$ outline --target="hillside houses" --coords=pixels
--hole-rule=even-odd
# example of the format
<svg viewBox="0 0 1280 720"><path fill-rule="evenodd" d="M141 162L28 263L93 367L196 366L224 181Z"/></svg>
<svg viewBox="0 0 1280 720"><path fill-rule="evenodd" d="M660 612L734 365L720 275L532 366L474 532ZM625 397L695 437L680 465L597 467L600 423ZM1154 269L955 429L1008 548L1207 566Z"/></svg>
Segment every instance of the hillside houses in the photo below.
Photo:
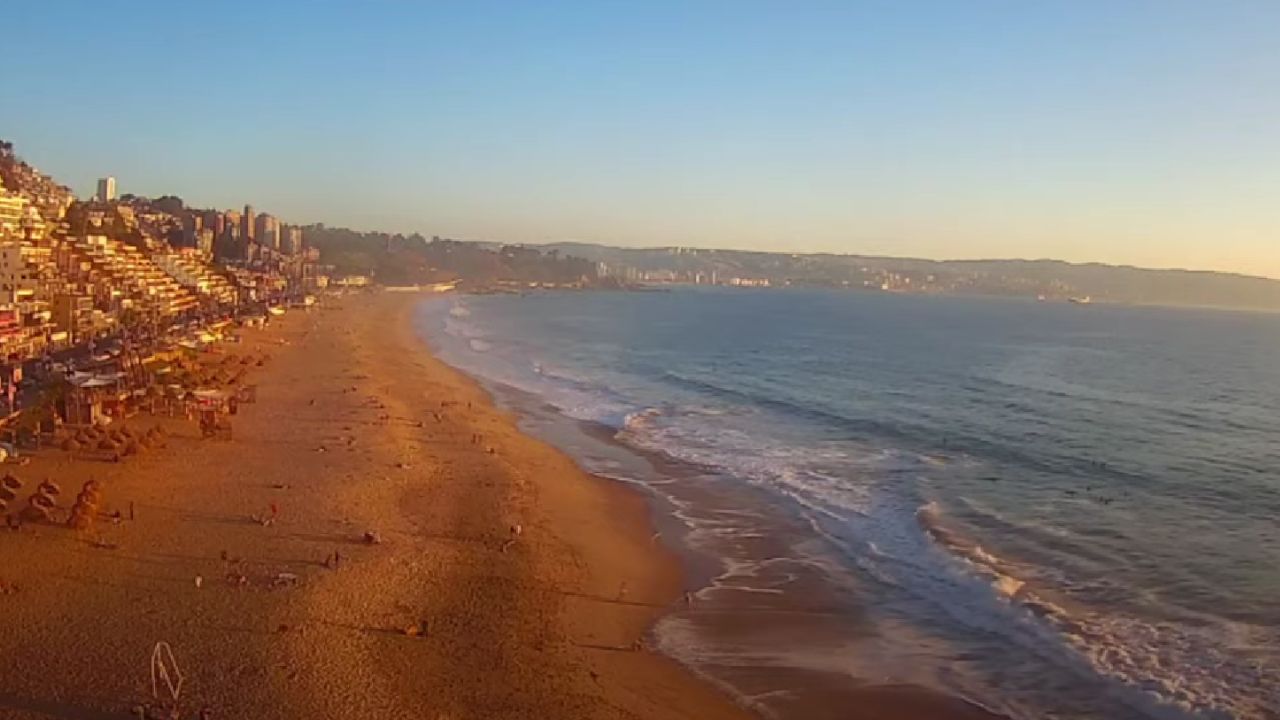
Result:
<svg viewBox="0 0 1280 720"><path fill-rule="evenodd" d="M235 303L238 295L236 286L223 274L216 271L204 261L198 250L188 248L178 249L167 248L153 252L151 259L160 269L167 273L181 285L202 298L217 304L227 305Z"/></svg>
<svg viewBox="0 0 1280 720"><path fill-rule="evenodd" d="M174 195L153 199L130 195L115 199L113 178L106 193L78 202L70 191L16 156L10 143L0 141L0 366L113 336L132 328L156 331L208 314L227 317L243 306L282 302L314 286L315 253L305 253L297 227L286 227L263 213L255 223L237 221L233 212L189 209ZM217 236L235 252L215 257L212 240Z"/></svg>

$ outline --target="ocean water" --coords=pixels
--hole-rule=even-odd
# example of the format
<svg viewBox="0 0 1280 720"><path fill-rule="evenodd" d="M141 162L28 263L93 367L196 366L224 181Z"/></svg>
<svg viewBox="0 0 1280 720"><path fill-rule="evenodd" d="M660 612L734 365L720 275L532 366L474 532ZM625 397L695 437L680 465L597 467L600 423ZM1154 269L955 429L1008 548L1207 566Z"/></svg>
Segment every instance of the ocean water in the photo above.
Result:
<svg viewBox="0 0 1280 720"><path fill-rule="evenodd" d="M695 599L656 628L658 645L778 717L813 717L814 704L838 704L840 684L911 682L966 699L1013 718L1280 718L1280 317L1260 314L796 290L686 290L665 292L466 296L426 302L420 315L423 331L442 358L476 377L524 414L527 425L576 456L588 469L646 486L667 505L681 530L670 534L707 560Z"/></svg>

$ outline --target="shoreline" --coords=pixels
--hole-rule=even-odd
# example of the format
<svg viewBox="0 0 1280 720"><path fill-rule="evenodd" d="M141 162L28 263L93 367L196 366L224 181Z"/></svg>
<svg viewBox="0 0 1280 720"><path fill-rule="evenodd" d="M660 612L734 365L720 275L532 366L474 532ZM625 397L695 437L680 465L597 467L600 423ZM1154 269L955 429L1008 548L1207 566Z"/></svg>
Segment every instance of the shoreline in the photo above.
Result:
<svg viewBox="0 0 1280 720"><path fill-rule="evenodd" d="M707 543L694 538L707 528L714 537L727 516L773 516L772 500L754 488L718 476L720 472L622 442L613 426L568 417L537 395L520 388L471 376L465 368L449 365L485 389L499 405L513 411L519 429L559 449L589 476L645 498L657 537L678 563L689 602L670 603L650 629L659 650L719 687L762 716L784 720L948 718L956 720L1002 720L1006 717L966 698L906 681L877 681L875 660L856 648L851 657L841 638L869 636L863 601L852 588L832 586L823 569L794 558L778 567L764 567L791 555L790 544L815 540L813 530L793 517L761 528L741 526L741 538ZM801 646L814 652L811 658L778 661ZM765 558L764 562L742 574L730 568ZM443 361L432 342L432 354ZM757 534L782 532L778 537Z"/></svg>

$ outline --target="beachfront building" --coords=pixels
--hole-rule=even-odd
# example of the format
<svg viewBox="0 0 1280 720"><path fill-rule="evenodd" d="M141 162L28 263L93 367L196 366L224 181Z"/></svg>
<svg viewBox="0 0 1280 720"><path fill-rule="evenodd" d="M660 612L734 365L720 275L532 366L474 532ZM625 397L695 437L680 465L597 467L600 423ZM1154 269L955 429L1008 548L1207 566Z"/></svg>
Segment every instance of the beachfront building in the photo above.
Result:
<svg viewBox="0 0 1280 720"><path fill-rule="evenodd" d="M23 222L27 216L28 200L19 194L9 192L0 184L0 239L8 237L17 237L20 233Z"/></svg>
<svg viewBox="0 0 1280 720"><path fill-rule="evenodd" d="M69 343L79 343L96 336L110 327L104 314L95 307L92 296L68 292L54 296L52 304L52 320L55 333L64 335Z"/></svg>
<svg viewBox="0 0 1280 720"><path fill-rule="evenodd" d="M152 254L151 259L161 269L168 274L178 283L206 301L222 305L230 305L235 303L237 298L237 289L224 275L216 271L204 262L199 252L193 249L161 250Z"/></svg>
<svg viewBox="0 0 1280 720"><path fill-rule="evenodd" d="M71 239L61 248L63 256L59 263L78 290L93 297L97 308L135 320L146 320L175 316L196 308L199 303L198 298L157 265L149 254L132 245L96 234Z"/></svg>
<svg viewBox="0 0 1280 720"><path fill-rule="evenodd" d="M55 291L64 286L53 261L51 244L47 239L36 242L29 241L21 243L20 254L24 269L13 296L15 304L21 314L23 325L30 339L31 354L35 355L46 349L62 349L66 339L54 337L51 300Z"/></svg>
<svg viewBox="0 0 1280 720"><path fill-rule="evenodd" d="M350 274L341 276L331 279L329 284L333 286L345 288L363 288L372 285L372 280L369 276L357 274Z"/></svg>
<svg viewBox="0 0 1280 720"><path fill-rule="evenodd" d="M21 252L21 244L17 242L6 242L0 246L0 359L5 360L16 354L21 356L26 349L27 334L23 327L18 303L20 296L34 292Z"/></svg>
<svg viewBox="0 0 1280 720"><path fill-rule="evenodd" d="M34 293L35 285L31 270L24 256L23 249L24 243L15 241L0 243L0 305L11 305L16 302L19 294L29 291Z"/></svg>
<svg viewBox="0 0 1280 720"><path fill-rule="evenodd" d="M48 291L57 281L51 259L51 248L46 244L38 245L28 241L11 241L0 244L0 308L14 310L22 331L21 345L25 355L36 355L49 344L52 330L52 315Z"/></svg>
<svg viewBox="0 0 1280 720"><path fill-rule="evenodd" d="M19 311L11 306L6 308L0 308L0 359L7 362L10 358L25 357L28 351L26 334L23 329Z"/></svg>
<svg viewBox="0 0 1280 720"><path fill-rule="evenodd" d="M252 305L261 303L276 304L298 299L304 294L299 277L283 272L277 267L261 263L255 263L227 267L226 272L238 290L238 301L243 305Z"/></svg>

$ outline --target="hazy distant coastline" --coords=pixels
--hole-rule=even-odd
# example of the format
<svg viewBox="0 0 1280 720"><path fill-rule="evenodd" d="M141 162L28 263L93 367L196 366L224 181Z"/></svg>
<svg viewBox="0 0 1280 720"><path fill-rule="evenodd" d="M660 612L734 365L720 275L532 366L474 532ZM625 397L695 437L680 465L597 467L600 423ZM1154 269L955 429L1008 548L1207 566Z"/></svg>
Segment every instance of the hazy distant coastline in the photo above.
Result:
<svg viewBox="0 0 1280 720"><path fill-rule="evenodd" d="M1030 297L1051 300L1086 297L1096 302L1280 311L1280 280L1225 272L1170 269L1155 269L1043 259L942 260L837 254L791 254L748 251L665 247L625 248L583 243L554 243L536 247L601 263L635 280L696 282L700 277L705 283L728 284L735 278L751 281L766 280L770 286L785 285L853 287L899 292Z"/></svg>

